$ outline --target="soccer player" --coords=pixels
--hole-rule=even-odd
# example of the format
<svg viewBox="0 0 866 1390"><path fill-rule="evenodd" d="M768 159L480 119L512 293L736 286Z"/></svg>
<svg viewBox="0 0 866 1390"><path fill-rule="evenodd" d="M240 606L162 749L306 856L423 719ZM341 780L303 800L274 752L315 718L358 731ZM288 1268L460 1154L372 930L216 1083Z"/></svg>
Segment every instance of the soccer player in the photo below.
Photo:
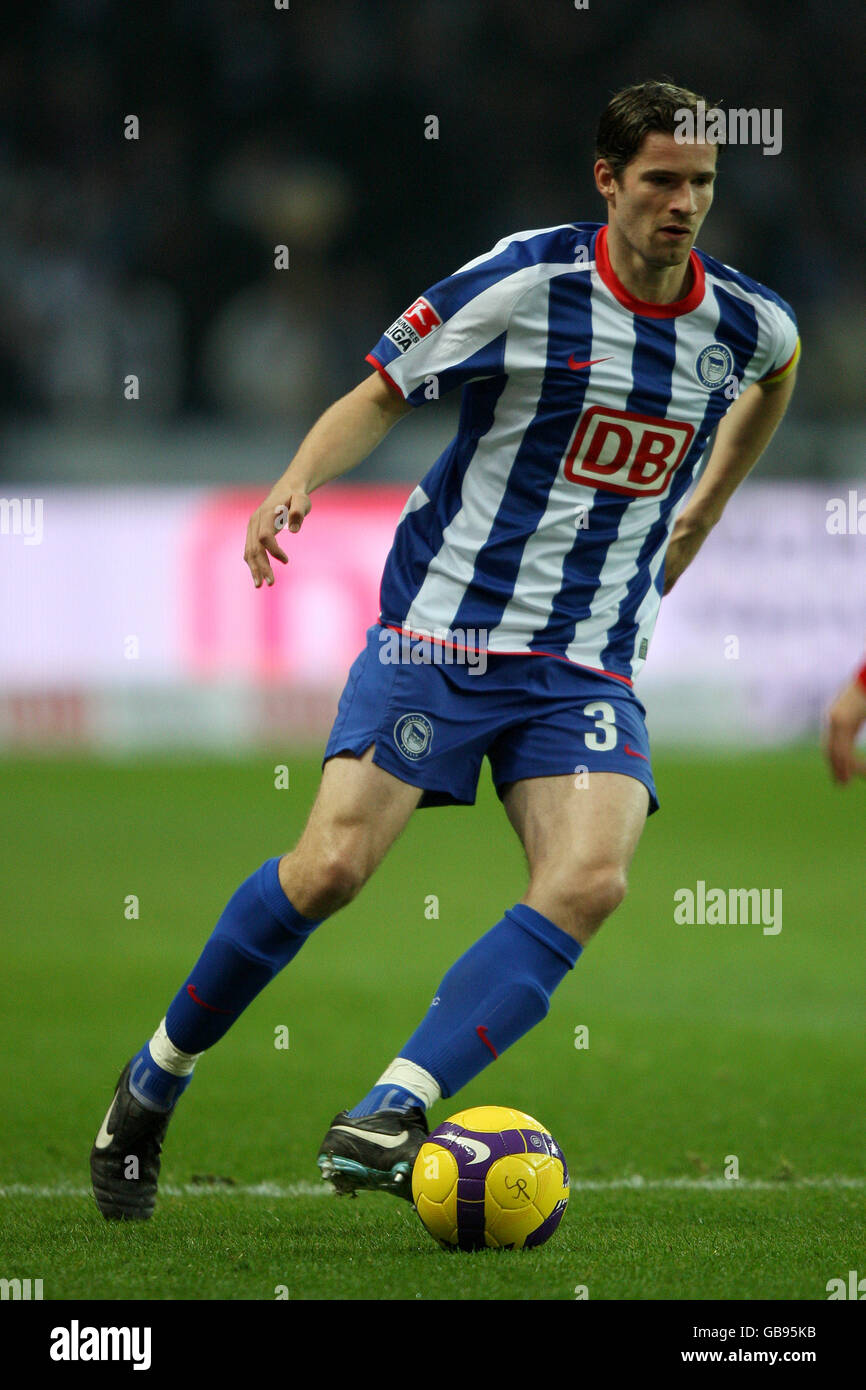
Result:
<svg viewBox="0 0 866 1390"><path fill-rule="evenodd" d="M580 222L515 233L428 290L389 327L367 358L374 372L323 414L248 525L245 558L257 588L275 582L271 559L288 560L277 536L301 529L316 489L359 464L400 418L449 390L463 388L459 433L407 500L383 574L380 613L351 669L324 756L321 785L296 848L268 860L237 889L155 1033L125 1067L91 1155L95 1199L106 1218L146 1218L154 1209L162 1138L196 1063L323 921L355 898L418 806L472 803L484 754L509 820L526 853L529 871L525 894L446 972L426 1015L364 1095L336 1116L322 1143L318 1167L339 1193L378 1187L411 1199L411 1167L427 1131L426 1112L440 1097L451 1097L545 1016L551 995L626 892L627 872L646 819L658 806L643 710L632 684L645 659L662 597L681 577L780 423L793 390L799 343L793 312L773 291L693 247L713 199L717 147L678 141L677 113L697 109L698 96L671 84L648 82L618 92L600 118L594 171L608 223ZM716 438L701 479L686 498L713 431Z"/></svg>

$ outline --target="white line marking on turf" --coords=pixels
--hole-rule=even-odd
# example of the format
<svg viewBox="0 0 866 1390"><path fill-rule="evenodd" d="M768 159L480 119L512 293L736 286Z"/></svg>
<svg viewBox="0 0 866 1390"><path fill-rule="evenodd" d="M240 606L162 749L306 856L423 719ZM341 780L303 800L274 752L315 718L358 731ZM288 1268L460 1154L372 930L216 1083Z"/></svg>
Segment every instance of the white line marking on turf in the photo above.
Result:
<svg viewBox="0 0 866 1390"><path fill-rule="evenodd" d="M782 1190L786 1188L806 1188L829 1189L847 1188L858 1189L866 1187L866 1176L838 1176L765 1179L728 1179L721 1177L646 1179L639 1174L628 1177L608 1180L578 1180L570 1182L570 1190L577 1191L633 1190L653 1189L658 1190L702 1190L715 1191L738 1188L753 1190Z"/></svg>
<svg viewBox="0 0 866 1390"><path fill-rule="evenodd" d="M159 1190L161 1194L169 1196L206 1197L221 1195L289 1199L300 1197L332 1195L332 1188L324 1183L301 1182L285 1185L268 1182L250 1185L220 1182L211 1183L161 1184ZM17 1196L50 1198L91 1196L90 1187L67 1183L60 1183L55 1185L35 1186L24 1184L10 1184L0 1187L0 1199Z"/></svg>
<svg viewBox="0 0 866 1390"><path fill-rule="evenodd" d="M689 1178L645 1178L639 1175L611 1179L581 1179L570 1181L571 1192L598 1192L618 1190L666 1190L719 1191L723 1190L782 1191L787 1189L860 1190L866 1188L866 1176L835 1176L770 1179L728 1179L717 1177ZM161 1195L192 1197L232 1196L269 1198L280 1200L334 1195L329 1184L302 1181L285 1185L269 1182L255 1184L213 1183L163 1184L160 1188ZM92 1195L89 1187L63 1182L44 1186L14 1183L0 1186L0 1198L80 1198Z"/></svg>

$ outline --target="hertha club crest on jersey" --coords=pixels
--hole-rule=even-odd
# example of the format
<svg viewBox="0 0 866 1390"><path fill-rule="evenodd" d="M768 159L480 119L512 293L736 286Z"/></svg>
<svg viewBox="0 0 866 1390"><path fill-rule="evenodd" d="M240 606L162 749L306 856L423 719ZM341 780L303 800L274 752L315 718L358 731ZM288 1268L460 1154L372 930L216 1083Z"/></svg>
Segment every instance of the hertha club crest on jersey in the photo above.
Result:
<svg viewBox="0 0 866 1390"><path fill-rule="evenodd" d="M389 328L384 335L393 342L400 352L404 353L441 325L442 320L426 299L420 296Z"/></svg>
<svg viewBox="0 0 866 1390"><path fill-rule="evenodd" d="M700 352L695 363L695 370L697 378L703 387L709 391L715 391L726 384L734 367L734 355L727 346L717 343L711 343Z"/></svg>

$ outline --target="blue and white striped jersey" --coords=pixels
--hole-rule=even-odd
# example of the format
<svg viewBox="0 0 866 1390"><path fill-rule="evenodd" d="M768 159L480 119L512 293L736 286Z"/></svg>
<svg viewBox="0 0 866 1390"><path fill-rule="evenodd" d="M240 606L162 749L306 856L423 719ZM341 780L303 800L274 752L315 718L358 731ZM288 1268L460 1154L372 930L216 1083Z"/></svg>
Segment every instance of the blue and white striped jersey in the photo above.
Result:
<svg viewBox="0 0 866 1390"><path fill-rule="evenodd" d="M425 292L384 334L367 358L413 406L463 386L458 434L412 493L401 515L382 579L380 622L413 634L470 633L467 645L494 653L549 654L630 682L643 665L660 604L666 548L676 513L696 473L710 435L737 395L754 381L780 378L794 368L800 350L796 323L791 307L764 286L697 250L692 250L693 285L685 299L663 306L635 300L613 274L607 251L607 228L593 222L515 233Z"/></svg>

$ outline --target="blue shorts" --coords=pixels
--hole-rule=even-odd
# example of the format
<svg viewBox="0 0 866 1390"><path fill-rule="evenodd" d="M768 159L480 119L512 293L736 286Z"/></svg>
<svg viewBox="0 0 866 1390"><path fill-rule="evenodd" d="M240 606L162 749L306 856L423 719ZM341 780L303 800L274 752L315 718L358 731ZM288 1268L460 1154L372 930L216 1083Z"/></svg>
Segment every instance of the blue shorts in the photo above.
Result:
<svg viewBox="0 0 866 1390"><path fill-rule="evenodd" d="M483 756L489 757L495 787L500 799L509 784L524 778L605 771L628 775L643 783L649 792L649 815L658 809L643 705L626 683L551 656L470 654L469 660L486 663L486 669L456 662L453 652L429 640L401 638L392 630L376 623L368 630L366 645L351 667L321 764L344 750L359 756L375 742L373 762L404 782L425 789L419 806L474 803ZM399 644L400 658L393 661L394 647Z"/></svg>

